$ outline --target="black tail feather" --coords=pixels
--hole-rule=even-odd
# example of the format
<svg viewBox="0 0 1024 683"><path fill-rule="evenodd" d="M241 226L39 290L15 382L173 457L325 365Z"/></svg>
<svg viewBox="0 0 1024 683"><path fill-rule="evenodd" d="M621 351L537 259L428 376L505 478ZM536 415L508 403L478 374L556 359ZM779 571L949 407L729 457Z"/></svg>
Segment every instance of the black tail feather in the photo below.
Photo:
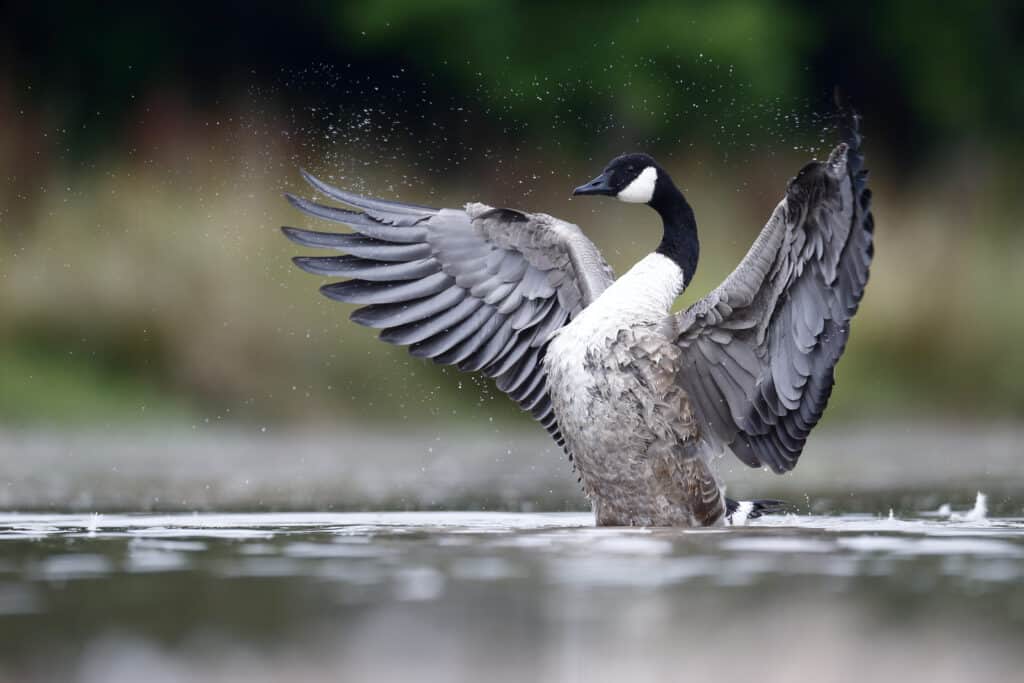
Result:
<svg viewBox="0 0 1024 683"><path fill-rule="evenodd" d="M763 515L776 514L782 514L791 510L792 506L784 501L773 499L757 499L749 502L752 503L752 510L747 514L747 519L756 519ZM730 498L726 498L726 516L730 519L737 510L741 501L738 501Z"/></svg>

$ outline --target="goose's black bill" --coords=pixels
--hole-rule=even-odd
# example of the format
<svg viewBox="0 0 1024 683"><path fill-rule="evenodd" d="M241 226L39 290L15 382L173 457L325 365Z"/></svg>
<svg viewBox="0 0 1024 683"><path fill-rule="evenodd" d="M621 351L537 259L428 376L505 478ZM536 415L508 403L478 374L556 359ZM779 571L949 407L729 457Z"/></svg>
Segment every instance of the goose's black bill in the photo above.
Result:
<svg viewBox="0 0 1024 683"><path fill-rule="evenodd" d="M573 195L605 195L610 196L615 194L610 183L610 178L608 173L603 173L591 181L574 189Z"/></svg>

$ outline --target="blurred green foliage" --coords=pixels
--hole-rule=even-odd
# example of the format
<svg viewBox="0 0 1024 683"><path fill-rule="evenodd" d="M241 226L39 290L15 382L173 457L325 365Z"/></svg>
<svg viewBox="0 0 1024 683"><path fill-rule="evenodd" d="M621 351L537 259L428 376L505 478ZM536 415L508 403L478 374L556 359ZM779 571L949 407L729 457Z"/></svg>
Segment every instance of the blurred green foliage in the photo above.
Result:
<svg viewBox="0 0 1024 683"><path fill-rule="evenodd" d="M897 2L803 2L760 0L665 2L637 2L605 8L590 2L528 3L481 3L468 0L423 3L412 0L362 0L338 5L334 23L355 51L367 54L386 54L425 64L455 79L460 88L469 89L495 78L513 93L489 86L494 101L520 109L526 117L544 119L558 115L563 105L551 96L568 80L579 79L611 94L627 85L632 102L620 102L630 123L664 132L674 121L651 116L641 102L658 100L664 111L685 109L700 92L714 93L729 85L724 78L715 84L707 63L723 66L747 87L706 102L719 119L759 101L827 97L834 85L852 89L856 100L887 116L899 110L896 133L932 140L970 128L1020 138L1019 115L1024 108L1023 53L1024 9L1019 3ZM589 113L586 98L571 103L573 110Z"/></svg>
<svg viewBox="0 0 1024 683"><path fill-rule="evenodd" d="M306 69L315 63L354 64L365 74L385 74L398 67L412 75L405 92L412 96L426 78L435 108L444 109L447 97L479 92L498 110L536 123L565 118L567 135L604 120L612 106L618 122L663 135L678 125L677 114L698 103L714 114L695 123L708 127L766 102L828 102L834 85L844 88L860 108L888 124L876 133L905 154L967 136L1020 146L1022 135L1019 119L1024 105L1024 4L1007 0L977 3L869 0L855 3L796 0L690 0L683 2L648 0L604 6L583 0L556 2L448 0L350 0L343 2L305 0L291 3L243 2L150 6L124 2L95 5L63 2L9 3L3 10L0 53L29 98L57 104L67 128L101 135L122 124L136 96L156 83L171 83L204 103L216 103L242 85L279 82L280 72Z"/></svg>
<svg viewBox="0 0 1024 683"><path fill-rule="evenodd" d="M360 0L339 2L164 4L7 3L0 11L0 303L0 421L68 421L329 419L335 416L505 418L515 412L485 385L410 358L345 321L345 308L315 297L316 280L293 270L276 226L301 220L280 199L281 190L297 190L297 166L310 165L355 188L445 205L476 198L556 213L585 227L620 272L649 248L656 230L653 219L606 204L567 203L565 193L613 152L642 147L664 158L696 207L702 228L703 260L688 301L715 285L741 257L793 171L832 140L826 127L833 87L840 86L864 115L879 230L874 274L844 362L829 419L921 414L1018 417L1024 415L1024 366L1015 344L1024 334L1016 302L1023 293L1018 155L1024 150L1024 7L1021 3L764 1L592 3Z"/></svg>

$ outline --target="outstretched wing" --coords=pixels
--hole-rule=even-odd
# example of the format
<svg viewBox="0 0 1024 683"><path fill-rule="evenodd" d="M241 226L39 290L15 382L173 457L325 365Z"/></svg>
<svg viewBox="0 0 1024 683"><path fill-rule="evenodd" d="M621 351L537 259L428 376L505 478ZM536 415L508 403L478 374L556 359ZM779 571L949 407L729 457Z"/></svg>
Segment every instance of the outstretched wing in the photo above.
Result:
<svg viewBox="0 0 1024 683"><path fill-rule="evenodd" d="M542 359L550 336L598 296L613 281L613 274L593 243L576 226L545 215L471 204L462 209L440 209L368 198L338 189L304 173L305 179L323 195L362 210L356 211L319 204L288 194L287 199L304 213L353 227L355 233L321 233L287 227L281 229L289 239L304 246L348 252L341 256L294 258L295 263L305 271L322 276L349 278L320 288L328 298L367 306L354 311L350 319L362 325L382 329L381 340L407 346L413 355L468 371L479 371L496 380L497 386L537 419L563 446L550 402Z"/></svg>
<svg viewBox="0 0 1024 683"><path fill-rule="evenodd" d="M834 384L834 368L848 340L850 322L863 295L873 254L873 221L857 123L854 115L845 141L834 150L827 162L808 163L789 184L787 192L741 264L716 290L671 319L672 331L683 353L676 381L687 391L702 428L703 445L716 451L727 445L743 462L753 467L766 465L779 474L794 468L809 434L822 415Z"/></svg>

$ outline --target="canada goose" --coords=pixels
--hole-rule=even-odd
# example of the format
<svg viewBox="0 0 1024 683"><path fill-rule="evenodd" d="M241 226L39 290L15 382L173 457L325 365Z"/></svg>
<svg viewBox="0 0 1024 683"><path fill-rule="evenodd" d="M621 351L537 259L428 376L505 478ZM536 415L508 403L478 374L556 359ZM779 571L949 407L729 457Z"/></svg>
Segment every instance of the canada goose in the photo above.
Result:
<svg viewBox="0 0 1024 683"><path fill-rule="evenodd" d="M873 221L856 115L851 115L844 138L825 162L810 162L797 174L743 261L719 287L684 311L670 315L670 307L695 275L699 252L695 213L663 167L645 153L614 158L596 179L575 189L574 195L603 195L652 207L663 219L663 236L657 248L617 280L594 244L576 226L548 215L470 203L462 209L442 209L363 197L331 186L303 172L305 179L324 196L362 210L358 212L287 196L290 203L310 215L351 226L358 232L343 234L282 228L289 239L304 246L348 252L343 256L294 258L300 268L316 275L349 278L320 288L328 298L365 305L350 316L356 323L380 329L383 341L408 346L412 355L486 375L544 426L573 462L599 525L712 525L737 507L727 498L710 462L727 446L745 464L784 473L795 467L809 433L821 416L833 387L833 370L845 346L851 321L864 291L872 255Z"/></svg>

